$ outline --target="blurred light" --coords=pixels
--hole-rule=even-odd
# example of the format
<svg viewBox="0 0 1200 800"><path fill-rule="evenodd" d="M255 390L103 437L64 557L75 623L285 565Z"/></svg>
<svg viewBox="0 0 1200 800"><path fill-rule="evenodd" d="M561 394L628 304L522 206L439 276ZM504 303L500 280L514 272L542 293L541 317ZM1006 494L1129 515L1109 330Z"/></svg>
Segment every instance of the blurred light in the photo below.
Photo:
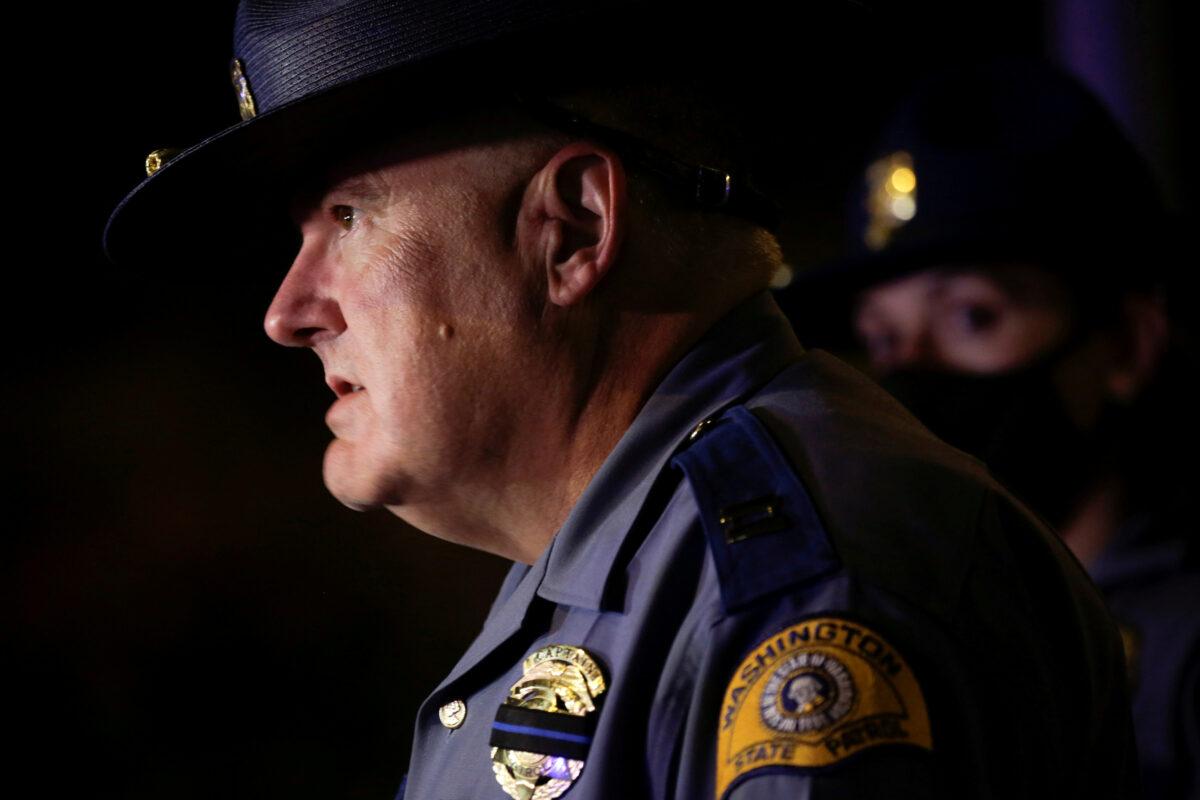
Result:
<svg viewBox="0 0 1200 800"><path fill-rule="evenodd" d="M896 151L871 163L866 170L867 193L864 204L869 216L862 234L864 244L871 250L878 251L886 247L896 230L913 218L916 213L916 197L917 181L912 156L904 151Z"/></svg>
<svg viewBox="0 0 1200 800"><path fill-rule="evenodd" d="M907 195L900 197L894 198L891 203L891 213L898 219L906 221L910 220L915 216L916 210L916 204L912 197Z"/></svg>
<svg viewBox="0 0 1200 800"><path fill-rule="evenodd" d="M774 289L780 289L785 288L791 284L795 275L794 269L789 265L783 262L772 277L770 283L770 287Z"/></svg>
<svg viewBox="0 0 1200 800"><path fill-rule="evenodd" d="M911 168L905 167L900 167L893 171L890 180L892 187L901 194L910 194L916 187L916 178L915 173Z"/></svg>

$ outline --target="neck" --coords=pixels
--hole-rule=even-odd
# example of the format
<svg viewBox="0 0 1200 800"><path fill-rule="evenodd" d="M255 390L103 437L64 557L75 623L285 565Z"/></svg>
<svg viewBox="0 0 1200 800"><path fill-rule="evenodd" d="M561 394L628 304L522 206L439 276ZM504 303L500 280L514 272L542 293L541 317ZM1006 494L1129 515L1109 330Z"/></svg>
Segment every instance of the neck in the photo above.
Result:
<svg viewBox="0 0 1200 800"><path fill-rule="evenodd" d="M1060 533L1063 541L1085 567L1090 569L1095 562L1116 536L1125 515L1125 494L1123 482L1117 476L1110 476L1095 483L1083 497L1073 514L1061 528Z"/></svg>
<svg viewBox="0 0 1200 800"><path fill-rule="evenodd" d="M521 411L523 418L536 420L535 429L519 439L506 473L511 477L493 493L491 522L503 521L507 557L528 563L535 561L549 545L586 488L667 373L717 321L743 299L735 294L701 306L669 311L625 308L574 318L553 357L540 359L539 379L528 386L538 386L538 405Z"/></svg>

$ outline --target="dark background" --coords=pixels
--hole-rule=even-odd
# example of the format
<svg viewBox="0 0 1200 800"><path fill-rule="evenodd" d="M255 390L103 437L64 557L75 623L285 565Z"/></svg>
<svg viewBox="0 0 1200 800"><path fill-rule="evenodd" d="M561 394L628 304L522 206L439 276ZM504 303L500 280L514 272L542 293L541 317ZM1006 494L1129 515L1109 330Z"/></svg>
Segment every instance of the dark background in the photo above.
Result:
<svg viewBox="0 0 1200 800"><path fill-rule="evenodd" d="M228 76L233 3L173 4L130 2L65 11L29 9L9 27L15 49L9 76L5 318L9 322L4 413L8 523L4 552L4 640L18 772L8 785L29 785L36 796L390 798L406 767L414 711L474 636L506 564L416 533L385 513L354 514L328 497L319 479L329 395L315 357L275 347L261 332L261 317L287 261L183 265L173 252L133 274L109 267L98 246L110 208L141 178L143 158L152 148L193 143L237 119ZM1193 129L1184 128L1179 110L1197 92L1177 78L1197 64L1184 45L1183 1L1062 0L1054 3L940 4L897 18L882 47L851 55L829 74L790 76L838 88L816 109L780 84L781 125L836 130L836 137L788 150L783 134L775 181L789 186L784 244L790 262L802 269L837 253L844 198L876 125L914 77L983 52L1048 51L1067 59L1089 78L1151 155L1175 208L1194 218L1197 181ZM254 226L253 214L232 185L224 204L228 226Z"/></svg>

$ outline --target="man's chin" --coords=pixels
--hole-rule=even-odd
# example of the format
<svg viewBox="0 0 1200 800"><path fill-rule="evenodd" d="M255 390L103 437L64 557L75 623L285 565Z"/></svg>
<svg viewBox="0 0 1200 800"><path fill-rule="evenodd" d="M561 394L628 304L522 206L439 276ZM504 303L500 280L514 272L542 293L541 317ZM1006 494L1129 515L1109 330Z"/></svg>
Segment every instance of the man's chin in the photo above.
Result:
<svg viewBox="0 0 1200 800"><path fill-rule="evenodd" d="M326 470L324 481L327 489L334 498L349 509L356 511L365 511L383 506L382 502L372 499L361 490L356 491L342 481L332 478Z"/></svg>
<svg viewBox="0 0 1200 800"><path fill-rule="evenodd" d="M351 461L345 447L337 447L341 442L334 440L326 451L323 468L323 477L326 488L334 498L351 510L362 511L384 507L396 500L395 491L389 491L392 487L383 485L375 471L364 469Z"/></svg>
<svg viewBox="0 0 1200 800"><path fill-rule="evenodd" d="M361 512L370 510L379 506L379 503L372 503L341 495L337 492L329 489L334 498L350 510Z"/></svg>

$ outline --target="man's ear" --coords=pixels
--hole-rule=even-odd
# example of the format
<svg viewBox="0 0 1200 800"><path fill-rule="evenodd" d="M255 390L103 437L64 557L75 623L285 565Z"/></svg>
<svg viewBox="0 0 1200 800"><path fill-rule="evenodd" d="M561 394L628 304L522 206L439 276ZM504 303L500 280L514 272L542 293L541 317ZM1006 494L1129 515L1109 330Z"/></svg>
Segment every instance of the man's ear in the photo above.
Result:
<svg viewBox="0 0 1200 800"><path fill-rule="evenodd" d="M524 196L518 234L526 251L532 254L546 274L549 301L563 307L578 303L597 286L616 260L627 224L627 196L625 172L620 159L609 150L587 142L575 142L557 151L531 182Z"/></svg>
<svg viewBox="0 0 1200 800"><path fill-rule="evenodd" d="M1140 294L1127 297L1123 304L1119 340L1113 349L1115 355L1107 371L1107 385L1109 396L1121 402L1133 402L1155 375L1168 342L1169 326L1164 300L1160 297Z"/></svg>

